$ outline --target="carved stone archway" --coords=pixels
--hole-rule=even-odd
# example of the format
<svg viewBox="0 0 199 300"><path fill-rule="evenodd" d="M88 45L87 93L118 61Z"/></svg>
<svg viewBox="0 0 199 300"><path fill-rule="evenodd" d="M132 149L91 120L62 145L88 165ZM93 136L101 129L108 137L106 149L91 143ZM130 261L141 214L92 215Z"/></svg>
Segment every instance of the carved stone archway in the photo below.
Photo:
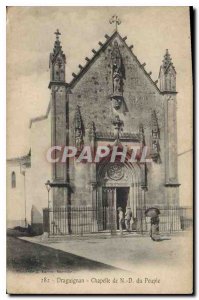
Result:
<svg viewBox="0 0 199 300"><path fill-rule="evenodd" d="M118 162L110 163L112 162L103 162L98 165L97 172L97 207L99 208L104 205L103 200L103 192L106 188L107 193L111 193L106 197L109 199L109 203L106 205L111 205L116 208L116 192L117 188L125 188L123 187L129 188L129 192L127 206L131 207L133 213L133 217L137 218L136 217L136 213L137 207L143 207L145 201L144 193L142 187L142 172L140 166L137 164L131 164L127 162L122 163Z"/></svg>

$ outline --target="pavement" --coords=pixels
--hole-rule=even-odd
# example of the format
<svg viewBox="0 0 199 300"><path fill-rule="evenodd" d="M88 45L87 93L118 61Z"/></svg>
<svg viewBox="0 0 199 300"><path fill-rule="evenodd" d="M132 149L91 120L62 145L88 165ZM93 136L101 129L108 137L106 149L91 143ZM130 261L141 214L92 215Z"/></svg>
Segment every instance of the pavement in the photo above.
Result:
<svg viewBox="0 0 199 300"><path fill-rule="evenodd" d="M181 234L171 236L167 239L157 242L152 241L149 236L143 236L125 233L121 236L119 235L113 236L100 234L96 235L90 235L81 237L69 236L45 238L44 236L28 237L21 237L20 239L33 243L41 245L64 252L71 254L109 266L132 272L135 268L135 267L147 265L155 265L161 267L167 267L181 264L181 262L190 256L190 250L183 246L190 241L190 233L179 233Z"/></svg>
<svg viewBox="0 0 199 300"><path fill-rule="evenodd" d="M104 270L111 271L115 269L111 266L105 264L90 260L74 254L59 250L53 248L39 243L32 242L32 237L22 239L18 238L25 235L24 234L13 230L9 230L7 234L7 265L8 271L12 271L20 273L45 273L50 272L63 273L69 273L83 271L100 271Z"/></svg>

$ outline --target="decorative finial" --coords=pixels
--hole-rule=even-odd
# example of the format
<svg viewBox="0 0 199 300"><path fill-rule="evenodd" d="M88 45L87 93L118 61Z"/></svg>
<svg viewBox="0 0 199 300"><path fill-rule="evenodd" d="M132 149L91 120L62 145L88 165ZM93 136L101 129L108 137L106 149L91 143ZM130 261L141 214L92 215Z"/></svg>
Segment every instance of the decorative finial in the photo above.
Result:
<svg viewBox="0 0 199 300"><path fill-rule="evenodd" d="M59 40L59 35L61 35L61 32L60 34L59 29L57 29L56 32L53 33L56 35L56 39Z"/></svg>
<svg viewBox="0 0 199 300"><path fill-rule="evenodd" d="M109 21L110 25L111 24L115 23L115 29L117 32L117 26L121 24L121 21L117 15L113 15Z"/></svg>
<svg viewBox="0 0 199 300"><path fill-rule="evenodd" d="M169 53L168 49L166 49L166 52L164 56L163 63L163 67L166 69L171 63L172 65L172 60Z"/></svg>
<svg viewBox="0 0 199 300"><path fill-rule="evenodd" d="M54 43L54 54L55 54L61 51L63 55L63 51L60 49L62 48L61 43L59 39L59 35L61 35L61 32L60 34L59 29L58 29L53 33L56 35L56 39Z"/></svg>

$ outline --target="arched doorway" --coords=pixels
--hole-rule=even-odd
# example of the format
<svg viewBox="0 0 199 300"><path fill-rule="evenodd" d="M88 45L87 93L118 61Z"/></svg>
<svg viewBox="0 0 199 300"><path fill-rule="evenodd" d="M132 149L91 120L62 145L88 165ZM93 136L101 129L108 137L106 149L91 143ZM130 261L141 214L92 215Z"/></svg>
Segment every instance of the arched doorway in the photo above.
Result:
<svg viewBox="0 0 199 300"><path fill-rule="evenodd" d="M99 230L118 229L119 225L118 220L118 207L122 208L124 215L128 206L132 209L133 217L136 221L137 215L137 207L140 207L144 205L144 196L143 191L141 187L141 174L142 174L140 166L136 163L132 164L128 162L120 163L122 162L114 162L114 163L103 161L98 165L97 170L97 198L98 218Z"/></svg>

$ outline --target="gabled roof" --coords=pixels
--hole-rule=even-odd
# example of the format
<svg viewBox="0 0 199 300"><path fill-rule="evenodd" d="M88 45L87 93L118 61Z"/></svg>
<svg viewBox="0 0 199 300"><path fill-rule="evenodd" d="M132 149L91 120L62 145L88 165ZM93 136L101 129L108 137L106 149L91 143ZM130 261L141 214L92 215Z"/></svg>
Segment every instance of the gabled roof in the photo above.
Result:
<svg viewBox="0 0 199 300"><path fill-rule="evenodd" d="M109 37L106 33L105 37L107 40L103 43L99 42L100 47L97 51L93 49L92 51L94 54L92 58L90 59L87 57L85 58L87 62L84 66L79 65L80 69L79 73L77 74L72 74L74 77L69 84L69 88L73 88L76 84L87 71L89 69L99 56L101 52L103 52L110 44L115 37L117 37L121 40L128 50L129 52L135 60L138 65L143 71L144 73L150 81L155 87L160 94L161 92L156 84L158 82L154 82L150 75L151 75L151 72L149 73L148 74L144 67L145 65L146 64L141 64L138 59L132 51L133 46L128 46L126 42L125 41L127 37L122 38L118 31L114 31L112 35Z"/></svg>
<svg viewBox="0 0 199 300"><path fill-rule="evenodd" d="M55 39L53 51L54 52L50 53L50 62L54 63L54 60L55 62L57 56L60 55L61 55L64 60L65 63L66 61L65 54L63 52L60 40L59 39L59 35L61 35L61 34L57 28L57 31L55 32L56 36L56 41Z"/></svg>
<svg viewBox="0 0 199 300"><path fill-rule="evenodd" d="M23 156L11 158L7 159L7 163L16 164L27 165L25 166L30 167L31 161L31 148L28 153L29 154L27 154Z"/></svg>

